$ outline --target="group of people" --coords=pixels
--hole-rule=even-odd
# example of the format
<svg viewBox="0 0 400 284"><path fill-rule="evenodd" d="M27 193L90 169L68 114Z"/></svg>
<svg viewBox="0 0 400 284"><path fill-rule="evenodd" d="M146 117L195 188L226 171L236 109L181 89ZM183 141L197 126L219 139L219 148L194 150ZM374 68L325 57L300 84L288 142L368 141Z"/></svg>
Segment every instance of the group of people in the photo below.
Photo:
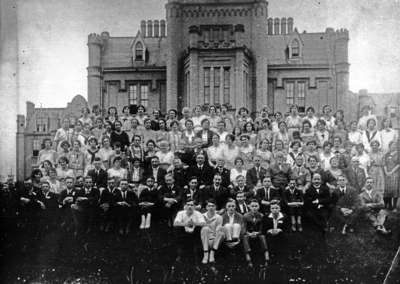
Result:
<svg viewBox="0 0 400 284"><path fill-rule="evenodd" d="M25 181L16 186L10 182L2 184L2 213L18 212L19 223L26 224L41 224L39 228L60 227L73 230L76 236L98 229L105 232L115 230L122 235L128 235L136 223L141 230L149 229L153 220L164 220L176 232L179 257L184 247L194 247L201 242L204 253L202 263L215 263L215 253L222 244L232 247L242 244L247 262L252 266L251 250L255 242L259 243L267 265L269 258L268 244L288 231L302 232L303 217L323 233L329 231L334 223L344 235L352 231L354 222L361 215L367 216L378 233L389 234L384 224L389 211L396 210L399 193L399 178L398 135L389 118L377 119L367 106L358 121L347 122L341 109L333 113L329 105L324 106L319 117L310 106L304 115L299 115L297 105L292 105L286 117L279 112L273 113L266 106L252 118L247 108L240 108L235 116L224 106L196 106L192 111L186 107L181 112L171 110L163 117L158 109L147 115L145 107L139 106L133 115L127 105L119 115L115 107L110 107L104 116L96 106L92 112L85 107L79 119L65 118L53 139L45 139L38 157L37 167Z"/></svg>

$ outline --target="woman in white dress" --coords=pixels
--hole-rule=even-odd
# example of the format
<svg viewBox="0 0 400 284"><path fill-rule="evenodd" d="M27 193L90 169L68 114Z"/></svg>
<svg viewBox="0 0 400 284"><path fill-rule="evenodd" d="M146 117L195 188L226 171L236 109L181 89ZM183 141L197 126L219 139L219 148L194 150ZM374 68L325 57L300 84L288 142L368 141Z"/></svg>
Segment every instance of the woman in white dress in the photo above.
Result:
<svg viewBox="0 0 400 284"><path fill-rule="evenodd" d="M235 138L235 136L231 134L228 134L226 137L225 142L225 146L223 151L223 155L225 162L226 168L231 169L233 168L235 159L239 156L239 148L238 146L234 144Z"/></svg>
<svg viewBox="0 0 400 284"><path fill-rule="evenodd" d="M217 161L219 159L223 159L224 157L224 145L220 143L220 138L218 134L214 133L212 137L212 144L207 150L207 155L211 166L216 167Z"/></svg>
<svg viewBox="0 0 400 284"><path fill-rule="evenodd" d="M127 177L128 173L126 169L121 167L121 163L122 159L120 156L118 156L113 159L112 164L113 164L111 168L107 170L108 178L113 178L119 181L122 179L127 179Z"/></svg>
<svg viewBox="0 0 400 284"><path fill-rule="evenodd" d="M53 149L52 148L52 142L50 138L46 138L43 140L43 144L44 148L43 149L39 151L38 160L38 165L40 165L46 160L50 161L53 164L51 165L55 165L57 160L57 152Z"/></svg>
<svg viewBox="0 0 400 284"><path fill-rule="evenodd" d="M102 139L102 146L99 151L98 154L103 162L103 166L106 170L110 168L110 159L115 153L115 152L111 147L110 143L110 139L106 136Z"/></svg>
<svg viewBox="0 0 400 284"><path fill-rule="evenodd" d="M230 179L231 183L235 186L237 186L236 178L240 175L246 177L247 170L244 167L244 162L242 158L241 157L237 157L234 161L234 168L231 169L230 174Z"/></svg>
<svg viewBox="0 0 400 284"><path fill-rule="evenodd" d="M371 150L371 142L375 140L379 142L379 145L382 145L381 136L380 138L380 133L377 128L376 120L373 119L373 118L369 118L367 122L367 129L363 131L361 137L361 141L363 144L366 152L369 153Z"/></svg>
<svg viewBox="0 0 400 284"><path fill-rule="evenodd" d="M382 120L381 127L380 136L382 144L381 149L383 153L387 153L389 150L389 146L392 141L397 141L398 133L392 127L391 120L387 117Z"/></svg>

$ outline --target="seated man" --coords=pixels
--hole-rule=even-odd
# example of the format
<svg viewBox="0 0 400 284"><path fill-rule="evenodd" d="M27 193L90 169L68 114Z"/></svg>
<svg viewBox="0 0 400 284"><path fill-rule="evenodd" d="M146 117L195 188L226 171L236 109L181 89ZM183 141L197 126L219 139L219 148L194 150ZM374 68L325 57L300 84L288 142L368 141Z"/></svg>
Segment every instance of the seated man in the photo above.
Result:
<svg viewBox="0 0 400 284"><path fill-rule="evenodd" d="M112 220L113 202L113 192L117 190L118 190L116 186L114 177L110 177L108 180L108 186L102 189L100 193L99 204L100 209L99 211L100 231L104 231L107 232L109 231L112 224Z"/></svg>
<svg viewBox="0 0 400 284"><path fill-rule="evenodd" d="M118 224L119 229L119 233L122 235L126 234L127 235L130 233L131 225L135 216L137 212L139 200L135 192L128 190L129 186L127 179L121 179L120 184L120 189L115 189L112 194L113 194L113 215L116 220Z"/></svg>
<svg viewBox="0 0 400 284"><path fill-rule="evenodd" d="M59 213L58 202L58 198L56 193L50 191L50 186L49 182L43 180L42 185L42 194L43 192L42 198L44 199L40 200L43 202L44 206L43 216L44 218L42 219L43 223L42 229L46 230L50 228L54 228L58 222Z"/></svg>
<svg viewBox="0 0 400 284"><path fill-rule="evenodd" d="M337 186L334 192L334 197L336 204L333 216L342 226L342 234L346 234L347 227L350 231L354 230L351 227L354 221L357 216L360 205L360 198L358 193L356 189L348 185L347 186L347 181L346 176L342 175L337 178Z"/></svg>
<svg viewBox="0 0 400 284"><path fill-rule="evenodd" d="M182 189L175 185L174 177L170 174L165 175L165 185L160 188L159 193L164 206L163 210L168 221L168 225L171 226L174 218L179 209L182 208L181 199L182 201Z"/></svg>
<svg viewBox="0 0 400 284"><path fill-rule="evenodd" d="M243 192L237 192L236 195L236 211L242 215L243 215L249 212L250 210L248 204L247 205L246 200L245 193Z"/></svg>
<svg viewBox="0 0 400 284"><path fill-rule="evenodd" d="M302 233L302 209L304 204L303 193L297 186L296 178L291 178L288 185L283 194L283 201L286 208L286 212L290 217L292 226L291 228L294 233L297 230ZM296 227L297 224L297 229Z"/></svg>
<svg viewBox="0 0 400 284"><path fill-rule="evenodd" d="M74 178L72 177L67 177L65 180L66 188L63 190L61 192L58 200L61 213L61 227L66 229L68 232L72 227L73 221L71 213L71 205L75 202L76 196L76 192L74 186Z"/></svg>
<svg viewBox="0 0 400 284"><path fill-rule="evenodd" d="M262 222L262 234L265 235L270 248L275 250L278 249L283 249L286 247L282 243L282 238L286 230L287 226L286 217L281 211L280 203L277 199L271 202L270 209L270 213L265 215L264 216Z"/></svg>
<svg viewBox="0 0 400 284"><path fill-rule="evenodd" d="M259 212L260 205L256 199L252 199L249 205L251 211L245 214L243 218L243 224L244 230L243 243L246 259L248 263L249 267L254 267L253 266L250 254L251 249L250 244L252 241L257 240L260 242L261 249L264 253L265 260L265 264L267 267L269 259L269 255L265 236L262 233L262 224L263 214Z"/></svg>
<svg viewBox="0 0 400 284"><path fill-rule="evenodd" d="M364 189L360 195L361 203L361 209L365 214L372 222L377 232L384 234L388 234L391 232L385 228L384 225L387 216L387 212L383 209L384 207L384 203L383 199L382 194L373 188L373 178L369 177L366 180Z"/></svg>
<svg viewBox="0 0 400 284"><path fill-rule="evenodd" d="M181 260L182 252L184 247L188 247L196 249L196 243L200 235L200 230L206 223L202 214L194 209L194 201L191 199L187 199L185 205L185 209L178 212L176 216L173 224L177 238L177 250L178 254L177 261Z"/></svg>
<svg viewBox="0 0 400 284"><path fill-rule="evenodd" d="M216 201L213 199L208 199L206 207L207 211L203 214L206 224L201 230L201 237L203 248L204 254L203 258L202 263L205 264L209 262L211 263L215 262L215 251L219 248L216 246L216 240L217 232L220 228L222 224L222 217L216 213Z"/></svg>
<svg viewBox="0 0 400 284"><path fill-rule="evenodd" d="M151 220L153 214L157 212L158 204L158 192L155 186L155 181L153 177L149 176L146 180L146 185L141 187L143 188L140 190L139 199L139 211L141 216L141 220L140 229L149 229L151 225Z"/></svg>
<svg viewBox="0 0 400 284"><path fill-rule="evenodd" d="M226 240L228 247L233 247L239 244L242 231L243 223L243 218L241 214L236 211L236 203L234 199L229 199L226 205L226 210L222 217L222 226L219 231L217 235L217 240L215 240L215 246L217 249L221 241Z"/></svg>
<svg viewBox="0 0 400 284"><path fill-rule="evenodd" d="M254 157L253 155L253 160L254 166L247 171L246 176L246 184L251 188L253 188L257 186L260 186L263 181L263 180L267 175L269 176L270 174L267 169L261 166L261 158L259 155L255 155Z"/></svg>
<svg viewBox="0 0 400 284"><path fill-rule="evenodd" d="M275 199L280 200L281 198L279 190L275 188L272 184L272 182L271 177L267 176L263 178L261 187L257 188L256 193L256 197L260 203L261 205L261 210L260 210L263 214L268 213L269 213L269 210L270 202Z"/></svg>

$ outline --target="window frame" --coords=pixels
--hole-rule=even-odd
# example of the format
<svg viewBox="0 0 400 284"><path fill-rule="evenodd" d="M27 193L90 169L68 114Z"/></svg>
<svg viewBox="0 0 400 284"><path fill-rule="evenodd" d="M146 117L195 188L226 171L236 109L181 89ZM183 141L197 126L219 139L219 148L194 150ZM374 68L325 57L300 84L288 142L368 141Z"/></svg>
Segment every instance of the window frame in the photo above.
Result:
<svg viewBox="0 0 400 284"><path fill-rule="evenodd" d="M144 61L145 59L145 51L144 44L140 41L138 41L135 45L135 61ZM137 47L140 45L142 47Z"/></svg>

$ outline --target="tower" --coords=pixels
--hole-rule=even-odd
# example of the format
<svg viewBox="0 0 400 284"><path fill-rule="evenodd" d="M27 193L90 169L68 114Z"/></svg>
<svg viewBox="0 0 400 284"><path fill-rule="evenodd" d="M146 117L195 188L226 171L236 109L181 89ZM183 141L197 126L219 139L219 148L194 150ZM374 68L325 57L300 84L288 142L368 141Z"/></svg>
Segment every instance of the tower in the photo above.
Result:
<svg viewBox="0 0 400 284"><path fill-rule="evenodd" d="M88 44L87 42L89 53L89 66L87 67L88 75L88 88L87 90L89 107L92 107L94 105L101 105L101 101L102 91L101 93L102 86L101 82L102 78L101 69L101 51L103 43L101 36L93 33L88 35Z"/></svg>
<svg viewBox="0 0 400 284"><path fill-rule="evenodd" d="M345 100L349 89L349 69L350 65L348 62L348 49L349 33L347 29L341 29L336 32L334 48L334 60L335 66L336 84L336 88L337 106L345 106L346 104Z"/></svg>
<svg viewBox="0 0 400 284"><path fill-rule="evenodd" d="M24 115L18 115L17 118L17 123L16 144L16 170L17 168L16 176L17 180L23 180L25 177L25 119Z"/></svg>

